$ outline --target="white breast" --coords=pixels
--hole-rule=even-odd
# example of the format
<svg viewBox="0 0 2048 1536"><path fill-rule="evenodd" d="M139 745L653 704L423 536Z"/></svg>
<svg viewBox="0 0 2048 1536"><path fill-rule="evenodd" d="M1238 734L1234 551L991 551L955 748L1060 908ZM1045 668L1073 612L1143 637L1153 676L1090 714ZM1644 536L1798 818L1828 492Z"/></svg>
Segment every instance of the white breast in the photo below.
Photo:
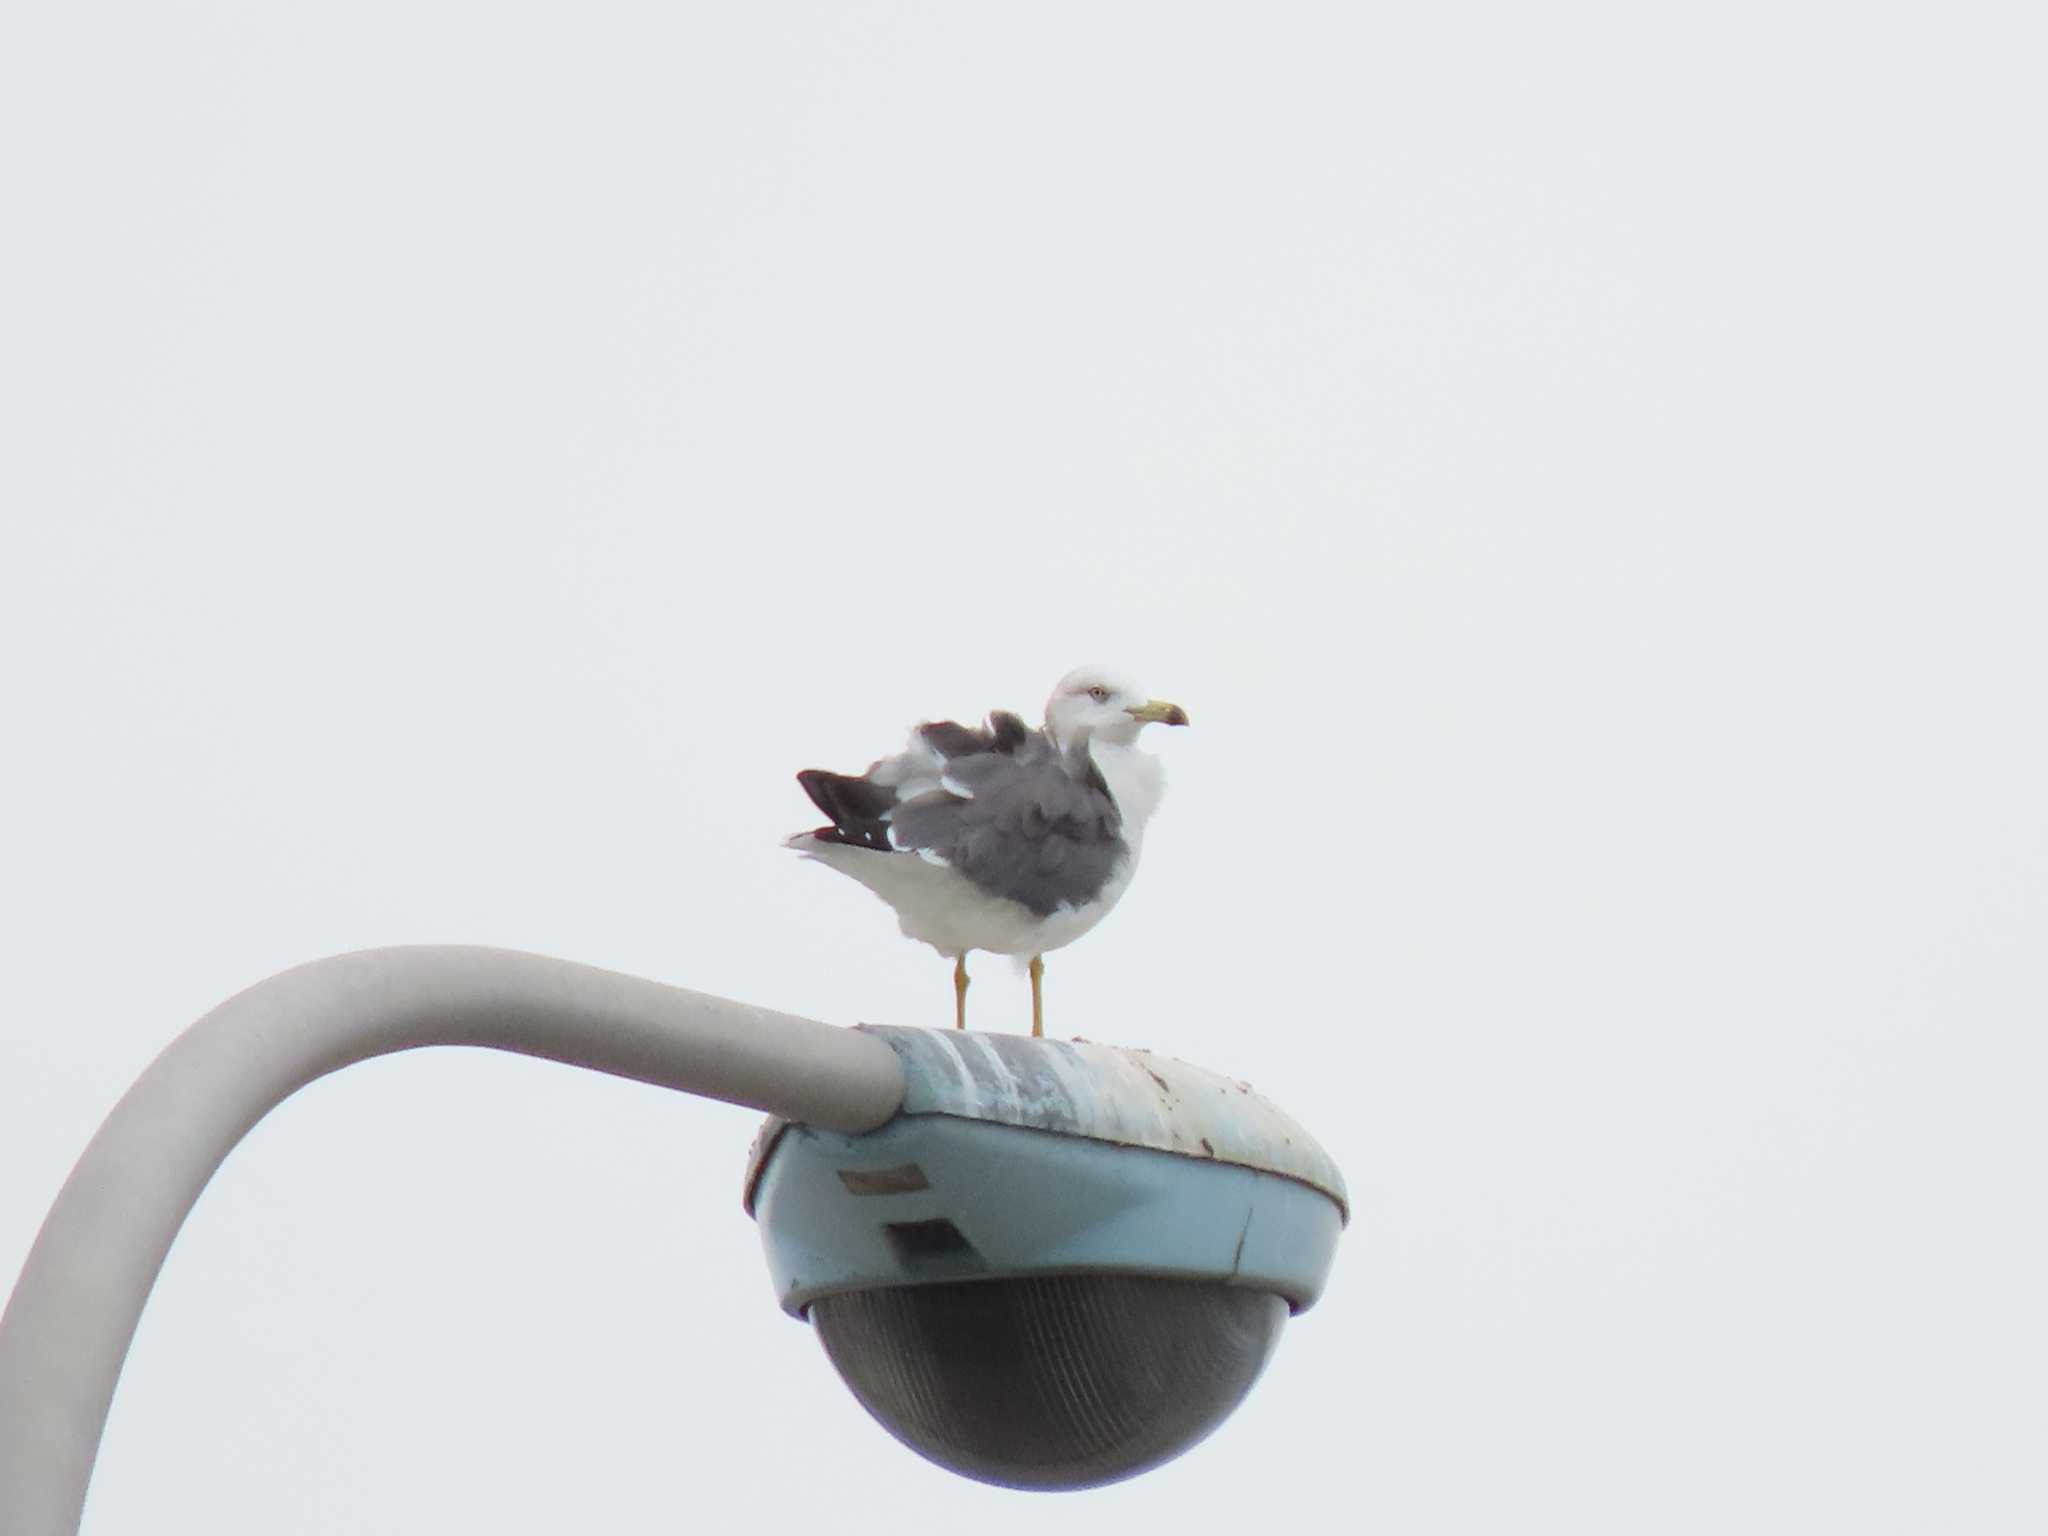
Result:
<svg viewBox="0 0 2048 1536"><path fill-rule="evenodd" d="M1134 858L1146 824L1158 807L1164 788L1164 769L1159 759L1134 747L1091 742L1090 754L1118 805L1122 818L1124 835L1131 844Z"/></svg>

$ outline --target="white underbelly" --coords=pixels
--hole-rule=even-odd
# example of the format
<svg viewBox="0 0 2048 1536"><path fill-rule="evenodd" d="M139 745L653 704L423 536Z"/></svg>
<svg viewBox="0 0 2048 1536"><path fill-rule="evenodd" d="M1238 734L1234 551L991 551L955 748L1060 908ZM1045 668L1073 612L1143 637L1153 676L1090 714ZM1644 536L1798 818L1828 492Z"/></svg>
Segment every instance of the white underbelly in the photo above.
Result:
<svg viewBox="0 0 2048 1536"><path fill-rule="evenodd" d="M1080 939L1108 914L1128 886L1136 865L1136 849L1118 866L1096 900L1041 916L1014 900L988 894L956 870L903 853L888 853L807 840L800 850L861 882L896 910L902 933L953 957L975 950L1024 957L1051 952Z"/></svg>

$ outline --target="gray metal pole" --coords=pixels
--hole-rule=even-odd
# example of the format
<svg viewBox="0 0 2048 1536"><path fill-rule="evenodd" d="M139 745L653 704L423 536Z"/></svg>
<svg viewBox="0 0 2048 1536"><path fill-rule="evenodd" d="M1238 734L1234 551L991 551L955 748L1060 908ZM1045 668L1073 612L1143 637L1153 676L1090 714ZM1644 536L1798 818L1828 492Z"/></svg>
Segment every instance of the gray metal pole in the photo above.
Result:
<svg viewBox="0 0 2048 1536"><path fill-rule="evenodd" d="M474 1045L525 1053L747 1106L849 1133L872 1129L893 1116L905 1092L902 1069L888 1044L854 1031L564 961L483 947L417 947L366 951L316 961L265 980L216 1008L171 1043L121 1100L83 1154L48 1215L0 1322L0 1529L7 1536L68 1536L76 1530L115 1385L144 1304L182 1221L221 1162L262 1116L301 1086L353 1062L426 1045Z"/></svg>

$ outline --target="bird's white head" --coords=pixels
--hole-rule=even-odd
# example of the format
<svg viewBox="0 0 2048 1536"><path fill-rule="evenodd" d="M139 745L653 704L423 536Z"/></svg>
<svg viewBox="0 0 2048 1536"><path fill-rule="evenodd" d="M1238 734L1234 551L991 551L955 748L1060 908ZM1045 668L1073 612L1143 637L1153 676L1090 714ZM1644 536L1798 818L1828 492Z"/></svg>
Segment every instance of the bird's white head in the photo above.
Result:
<svg viewBox="0 0 2048 1536"><path fill-rule="evenodd" d="M1186 725L1189 717L1180 706L1153 699L1128 676L1102 666L1085 666L1071 672L1060 680L1046 706L1045 729L1062 747L1071 748L1090 741L1129 746L1146 723Z"/></svg>

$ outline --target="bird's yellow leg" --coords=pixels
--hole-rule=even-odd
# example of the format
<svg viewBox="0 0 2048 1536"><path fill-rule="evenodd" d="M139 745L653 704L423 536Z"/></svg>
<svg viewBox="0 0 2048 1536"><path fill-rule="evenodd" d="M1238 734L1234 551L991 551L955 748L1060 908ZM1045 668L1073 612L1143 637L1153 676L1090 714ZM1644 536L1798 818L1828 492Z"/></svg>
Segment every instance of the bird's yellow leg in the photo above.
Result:
<svg viewBox="0 0 2048 1536"><path fill-rule="evenodd" d="M1043 1037L1042 1006L1042 978L1044 969L1042 956L1033 956L1028 967L1032 988L1032 998L1033 1014L1032 1033L1033 1037Z"/></svg>
<svg viewBox="0 0 2048 1536"><path fill-rule="evenodd" d="M965 1019L965 1000L970 981L965 965L965 952L956 958L954 985L956 996L956 1028L964 1030L966 1026Z"/></svg>

